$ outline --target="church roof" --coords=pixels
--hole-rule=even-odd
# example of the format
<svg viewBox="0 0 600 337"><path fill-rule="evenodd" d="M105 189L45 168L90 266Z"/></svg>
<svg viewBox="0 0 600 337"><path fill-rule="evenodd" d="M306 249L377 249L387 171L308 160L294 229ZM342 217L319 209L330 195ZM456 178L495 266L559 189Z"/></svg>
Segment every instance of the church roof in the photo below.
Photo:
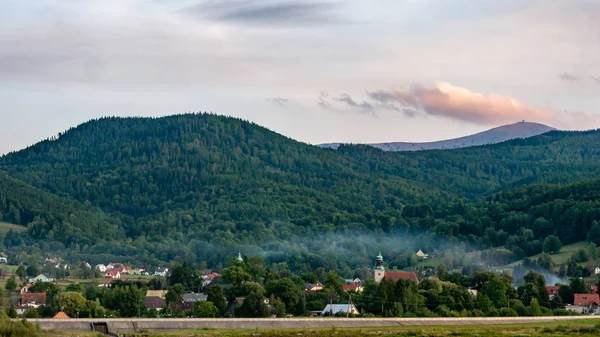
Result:
<svg viewBox="0 0 600 337"><path fill-rule="evenodd" d="M409 272L400 271L396 272L385 272L384 278L395 282L401 279L407 279L412 280L418 283L419 281L415 273L413 272Z"/></svg>

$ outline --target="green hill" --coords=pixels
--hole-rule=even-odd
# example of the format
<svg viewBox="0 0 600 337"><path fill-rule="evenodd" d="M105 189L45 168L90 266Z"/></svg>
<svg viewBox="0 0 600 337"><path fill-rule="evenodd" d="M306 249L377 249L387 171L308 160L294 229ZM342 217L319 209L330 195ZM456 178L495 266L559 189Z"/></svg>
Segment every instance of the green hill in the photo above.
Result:
<svg viewBox="0 0 600 337"><path fill-rule="evenodd" d="M366 146L342 146L336 151L303 144L243 120L206 114L190 114L159 118L107 118L91 121L26 149L0 158L0 170L10 176L9 184L30 191L24 201L13 190L11 202L5 202L4 221L26 225L42 214L49 220L30 229L23 237L30 243L56 242L67 248L77 244L76 254L108 254L146 261L167 261L178 258L215 264L226 260L239 246L249 253L261 253L274 262L285 261L297 268L336 265L369 266L374 251L383 247L392 254L417 246L428 251L459 244L483 248L506 245L512 248L534 244L534 248L516 254L535 255L546 232L533 229L533 236L524 236L515 224L534 227L536 208L519 209L523 194L537 195L539 189L549 192L557 187L545 185L522 190L521 186L533 184L567 184L598 177L600 172L600 132L550 132L539 136L472 148L402 153L389 153ZM582 241L596 216L595 212L574 230L562 230L567 220L552 219L551 230L567 242ZM11 203L21 203L25 217L16 222L8 216ZM56 224L68 226L70 235L57 235ZM404 257L389 262L402 268L408 263ZM508 239L515 235L523 239L516 244ZM513 223L504 218L520 218ZM398 243L408 237L406 246Z"/></svg>

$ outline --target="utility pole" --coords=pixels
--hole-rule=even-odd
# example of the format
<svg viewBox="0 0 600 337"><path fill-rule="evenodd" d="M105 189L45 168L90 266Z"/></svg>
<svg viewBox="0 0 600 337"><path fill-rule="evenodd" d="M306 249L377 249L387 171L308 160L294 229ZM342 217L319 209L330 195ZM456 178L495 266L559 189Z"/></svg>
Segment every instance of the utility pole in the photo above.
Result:
<svg viewBox="0 0 600 337"><path fill-rule="evenodd" d="M333 317L333 302L331 298L330 301L330 317Z"/></svg>
<svg viewBox="0 0 600 337"><path fill-rule="evenodd" d="M349 294L348 306L346 318L350 317L349 316L349 314L351 309L351 305L352 301L351 303L352 294Z"/></svg>

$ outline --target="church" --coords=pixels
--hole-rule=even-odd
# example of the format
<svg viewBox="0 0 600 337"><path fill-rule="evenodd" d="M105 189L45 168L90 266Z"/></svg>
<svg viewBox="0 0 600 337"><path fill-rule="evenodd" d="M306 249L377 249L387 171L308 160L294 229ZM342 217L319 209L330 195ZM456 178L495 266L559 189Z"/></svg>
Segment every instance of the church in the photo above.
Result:
<svg viewBox="0 0 600 337"><path fill-rule="evenodd" d="M376 264L374 270L374 277L376 283L380 283L384 278L396 282L401 279L407 279L412 280L417 283L420 283L415 273L413 272L395 271L391 272L385 271L385 268L383 264L383 257L380 252L376 259Z"/></svg>

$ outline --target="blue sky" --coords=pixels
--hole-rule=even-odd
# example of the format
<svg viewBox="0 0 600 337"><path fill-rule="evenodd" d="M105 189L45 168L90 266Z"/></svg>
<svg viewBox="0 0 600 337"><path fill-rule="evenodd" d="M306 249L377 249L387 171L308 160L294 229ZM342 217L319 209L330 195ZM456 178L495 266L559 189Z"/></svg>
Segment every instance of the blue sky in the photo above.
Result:
<svg viewBox="0 0 600 337"><path fill-rule="evenodd" d="M524 119L566 129L586 129L599 127L600 85L600 1L584 0L531 1L501 0L239 0L235 1L215 0L0 0L0 153L17 150L90 119L105 116L159 116L192 111L207 111L249 119L283 134L308 143L339 142L429 141L460 136Z"/></svg>

